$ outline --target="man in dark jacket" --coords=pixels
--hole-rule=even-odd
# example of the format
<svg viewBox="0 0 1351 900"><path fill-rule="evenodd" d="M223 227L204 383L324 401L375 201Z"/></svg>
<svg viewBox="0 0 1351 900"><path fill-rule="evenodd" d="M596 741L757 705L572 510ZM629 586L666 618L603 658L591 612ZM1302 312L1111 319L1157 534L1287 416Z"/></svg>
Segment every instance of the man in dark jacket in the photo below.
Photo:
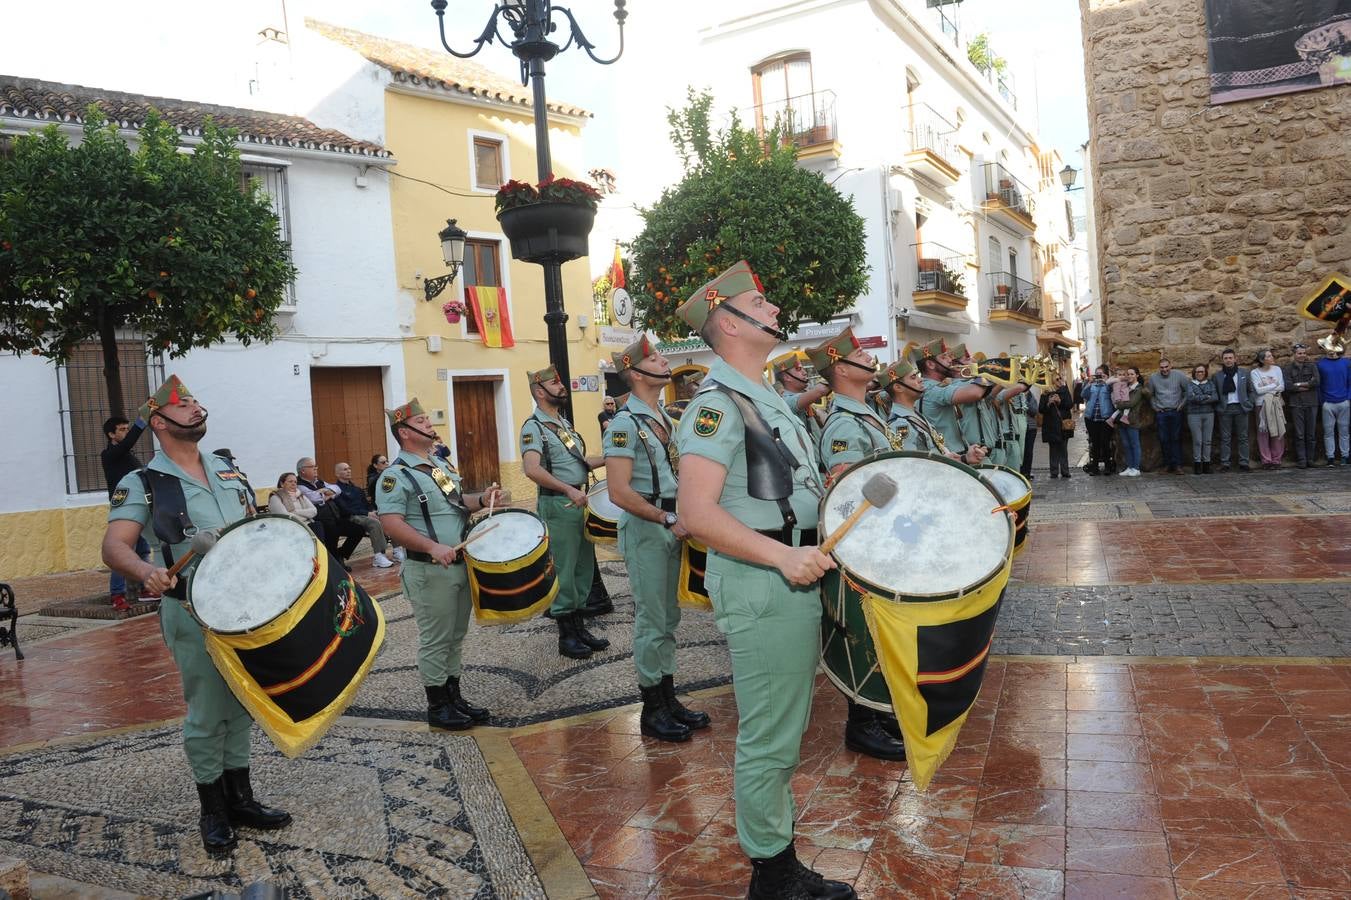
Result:
<svg viewBox="0 0 1351 900"><path fill-rule="evenodd" d="M376 568L388 568L395 564L384 554L389 545L380 520L374 513L364 491L352 482L352 469L349 463L341 462L335 466L336 485L330 485L338 489L338 493L334 500L340 512L346 515L348 520L363 529L371 542L373 553L372 565Z"/></svg>
<svg viewBox="0 0 1351 900"><path fill-rule="evenodd" d="M1227 347L1222 354L1222 368L1212 376L1212 381L1216 384L1219 401L1217 416L1220 433L1220 473L1231 471L1231 447L1235 437L1237 444L1237 464L1241 472L1250 471L1249 430L1249 416L1255 404L1256 393L1251 384L1248 370L1237 365L1235 350Z"/></svg>
<svg viewBox="0 0 1351 900"><path fill-rule="evenodd" d="M107 439L107 444L101 452L101 461L110 501L116 485L127 475L141 468L142 464L132 449L146 428L146 423L138 417L134 424L122 416L112 416L103 423L103 431ZM127 598L127 586L124 576L116 570L111 570L109 582L110 601L115 609L122 611L129 609ZM149 561L151 548L143 535L137 539L135 550L142 560ZM139 599L149 600L158 599L159 594L142 590Z"/></svg>
<svg viewBox="0 0 1351 900"><path fill-rule="evenodd" d="M1293 348L1294 358L1284 369L1285 396L1290 407L1298 468L1307 468L1316 459L1316 425L1319 407L1319 373L1316 363L1308 357L1308 346L1298 342Z"/></svg>
<svg viewBox="0 0 1351 900"><path fill-rule="evenodd" d="M1091 475L1112 474L1115 470L1115 458L1113 444L1113 431L1106 421L1113 414L1114 408L1111 398L1111 387L1105 383L1110 371L1106 366L1100 366L1095 370L1093 379L1086 387L1083 393L1084 412L1083 417L1090 441L1090 460L1084 471Z"/></svg>
<svg viewBox="0 0 1351 900"><path fill-rule="evenodd" d="M313 458L301 458L297 463L297 480L300 491L315 505L317 512L316 521L322 524L323 532L322 540L331 553L340 560L344 567L350 571L351 567L347 561L366 533L362 527L351 521L335 501L339 491L335 485L326 484L319 476L319 470ZM338 542L343 537L341 548Z"/></svg>

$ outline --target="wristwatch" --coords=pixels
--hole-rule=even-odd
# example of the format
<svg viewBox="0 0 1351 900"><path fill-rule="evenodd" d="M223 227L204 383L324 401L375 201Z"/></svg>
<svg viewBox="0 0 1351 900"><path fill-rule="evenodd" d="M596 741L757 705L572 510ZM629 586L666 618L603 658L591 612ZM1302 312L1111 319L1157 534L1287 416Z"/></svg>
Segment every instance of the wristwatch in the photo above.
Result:
<svg viewBox="0 0 1351 900"><path fill-rule="evenodd" d="M677 514L672 512L665 512L663 515L662 523L665 528L670 529L677 523Z"/></svg>

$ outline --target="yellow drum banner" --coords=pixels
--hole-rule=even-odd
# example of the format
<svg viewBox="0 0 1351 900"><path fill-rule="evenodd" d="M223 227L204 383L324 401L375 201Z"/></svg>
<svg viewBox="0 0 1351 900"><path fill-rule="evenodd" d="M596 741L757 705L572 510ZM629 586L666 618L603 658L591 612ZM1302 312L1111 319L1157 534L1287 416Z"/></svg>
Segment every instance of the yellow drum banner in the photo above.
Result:
<svg viewBox="0 0 1351 900"><path fill-rule="evenodd" d="M704 581L707 559L707 548L692 538L687 538L682 548L677 597L678 604L683 607L701 609L711 609L712 605Z"/></svg>

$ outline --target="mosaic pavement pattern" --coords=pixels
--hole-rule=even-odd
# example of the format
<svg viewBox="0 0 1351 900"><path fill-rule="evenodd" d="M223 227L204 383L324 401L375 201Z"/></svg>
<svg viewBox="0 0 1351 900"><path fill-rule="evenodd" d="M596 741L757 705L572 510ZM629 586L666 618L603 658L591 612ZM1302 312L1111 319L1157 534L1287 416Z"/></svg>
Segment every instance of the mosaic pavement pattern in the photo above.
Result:
<svg viewBox="0 0 1351 900"><path fill-rule="evenodd" d="M541 898L545 895L475 742L467 737L338 726L300 760L285 760L255 728L252 779L261 799L293 812L293 825L277 832L244 831L232 859L215 861L204 854L197 832L198 801L183 762L180 729L177 725L0 757L0 854L25 858L34 870L150 896L179 896L216 889L237 891L260 880L275 884L291 898L406 897Z"/></svg>

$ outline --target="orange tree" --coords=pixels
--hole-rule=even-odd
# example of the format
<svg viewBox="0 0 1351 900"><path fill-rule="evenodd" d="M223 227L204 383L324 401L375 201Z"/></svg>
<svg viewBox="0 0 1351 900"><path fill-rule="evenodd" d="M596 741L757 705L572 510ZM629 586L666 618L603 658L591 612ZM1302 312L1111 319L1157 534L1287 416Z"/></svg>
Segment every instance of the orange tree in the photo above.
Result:
<svg viewBox="0 0 1351 900"><path fill-rule="evenodd" d="M55 126L16 139L9 154L0 155L0 348L65 362L76 344L97 339L101 343L110 412L126 412L116 345L119 329L143 333L149 349L176 357L232 337L245 344L274 337L273 316L295 274L268 197L243 177L232 133L208 123L192 154L180 153L178 132L153 111L138 134L134 150L93 105L87 113L82 142L72 146Z"/></svg>
<svg viewBox="0 0 1351 900"><path fill-rule="evenodd" d="M865 226L852 204L816 173L798 167L796 150L777 127L762 135L742 126L734 115L729 128L715 132L710 127L711 95L690 93L687 107L669 112L670 136L684 163L685 177L643 213L646 225L631 247L635 274L629 286L639 319L663 339L690 333L674 311L699 286L740 259L746 259L759 276L769 299L781 309L780 326L790 331L804 320L823 322L851 306L867 285Z"/></svg>

